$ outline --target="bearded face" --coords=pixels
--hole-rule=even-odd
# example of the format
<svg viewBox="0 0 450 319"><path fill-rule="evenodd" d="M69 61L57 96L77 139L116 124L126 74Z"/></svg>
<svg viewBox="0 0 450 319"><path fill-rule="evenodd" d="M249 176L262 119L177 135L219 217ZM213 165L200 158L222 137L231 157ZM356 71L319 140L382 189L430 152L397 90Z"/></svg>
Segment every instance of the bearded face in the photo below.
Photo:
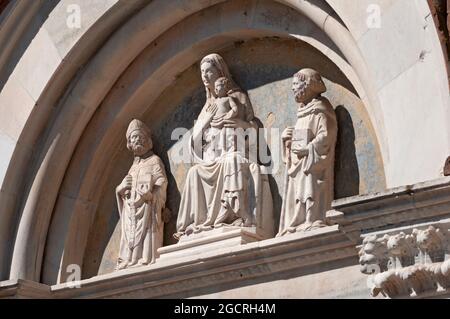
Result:
<svg viewBox="0 0 450 319"><path fill-rule="evenodd" d="M308 99L309 92L308 88L309 86L307 82L305 81L300 80L297 76L294 76L293 81L292 88L296 102L299 103L305 103Z"/></svg>
<svg viewBox="0 0 450 319"><path fill-rule="evenodd" d="M143 132L140 130L136 130L131 133L131 134L129 138L128 146L133 153L137 156L141 156L147 153L151 148L150 140L148 136Z"/></svg>

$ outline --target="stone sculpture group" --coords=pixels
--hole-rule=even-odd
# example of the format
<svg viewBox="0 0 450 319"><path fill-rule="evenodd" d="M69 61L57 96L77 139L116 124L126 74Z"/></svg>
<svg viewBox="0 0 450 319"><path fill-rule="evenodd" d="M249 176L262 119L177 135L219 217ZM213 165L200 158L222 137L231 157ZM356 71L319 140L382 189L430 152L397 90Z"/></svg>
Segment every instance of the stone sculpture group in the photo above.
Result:
<svg viewBox="0 0 450 319"><path fill-rule="evenodd" d="M235 83L224 59L219 54L209 54L200 63L202 80L206 91L206 102L194 126L189 141L189 148L195 163L188 172L180 203L174 236L180 243L209 236L220 230L244 229L252 233L259 240L275 237L272 197L268 176L256 159L248 156L248 143L241 149L235 130L259 129L251 102L247 94ZM316 70L304 69L294 75L292 89L298 106L296 126L286 128L282 134L283 156L286 167L284 194L278 236L308 231L325 226L325 213L330 209L333 198L335 144L337 137L337 122L333 107L323 95L326 88L321 76ZM159 157L153 154L150 130L142 121L132 120L126 134L128 149L134 153L134 161L127 175L116 190L121 226L121 241L117 269L154 263L158 257L158 249L162 247L164 222L162 216L166 200L167 179L164 165Z"/></svg>

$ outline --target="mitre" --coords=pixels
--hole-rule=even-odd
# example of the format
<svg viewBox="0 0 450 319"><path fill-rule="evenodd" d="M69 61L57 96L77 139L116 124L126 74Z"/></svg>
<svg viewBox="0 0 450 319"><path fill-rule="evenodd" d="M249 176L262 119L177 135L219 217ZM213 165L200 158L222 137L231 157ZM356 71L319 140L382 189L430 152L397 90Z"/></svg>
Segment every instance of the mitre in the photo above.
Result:
<svg viewBox="0 0 450 319"><path fill-rule="evenodd" d="M132 120L128 127L126 134L127 139L129 138L132 132L136 130L140 130L144 131L147 136L151 136L151 132L147 125L141 121L136 119L135 119L133 120Z"/></svg>

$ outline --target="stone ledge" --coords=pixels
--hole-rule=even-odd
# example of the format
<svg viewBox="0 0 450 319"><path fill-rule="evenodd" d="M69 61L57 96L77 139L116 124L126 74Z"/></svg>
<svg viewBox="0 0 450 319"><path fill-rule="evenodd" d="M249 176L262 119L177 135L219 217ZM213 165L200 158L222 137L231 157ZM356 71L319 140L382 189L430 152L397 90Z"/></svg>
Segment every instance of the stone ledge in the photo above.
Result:
<svg viewBox="0 0 450 319"><path fill-rule="evenodd" d="M301 234L296 234L243 245L236 247L206 252L193 258L189 256L175 260L158 260L155 264L139 268L123 270L112 274L104 275L81 281L81 289L70 289L64 284L52 286L52 297L57 298L158 298L218 285L236 282L270 275L281 272L348 258L357 257L357 251L353 242L336 225Z"/></svg>
<svg viewBox="0 0 450 319"><path fill-rule="evenodd" d="M9 280L0 282L0 299L4 298L8 299L9 298L13 299L17 298L21 298L46 299L51 298L51 288L47 285L25 280Z"/></svg>
<svg viewBox="0 0 450 319"><path fill-rule="evenodd" d="M191 258L196 255L202 254L206 251L221 249L229 247L234 247L262 240L263 238L255 233L245 229L239 228L234 228L220 227L222 228L215 229L181 238L178 244L163 247L158 250L160 260L169 258L171 259L189 256Z"/></svg>
<svg viewBox="0 0 450 319"><path fill-rule="evenodd" d="M330 211L327 215L327 219L329 223L343 225L343 230L348 233L359 232L368 232L378 230L387 229L395 225L395 227L434 220L438 220L450 215L450 177L446 177L437 180L408 186L399 187L382 192L373 194L356 196L334 201L333 206L334 211Z"/></svg>

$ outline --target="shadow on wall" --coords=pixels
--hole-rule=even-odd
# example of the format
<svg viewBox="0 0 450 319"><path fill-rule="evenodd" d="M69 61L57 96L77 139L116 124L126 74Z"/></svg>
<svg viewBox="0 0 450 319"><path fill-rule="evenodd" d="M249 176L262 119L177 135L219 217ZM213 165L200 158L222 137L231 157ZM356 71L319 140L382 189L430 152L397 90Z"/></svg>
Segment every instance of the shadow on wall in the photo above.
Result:
<svg viewBox="0 0 450 319"><path fill-rule="evenodd" d="M271 191L274 210L273 212L274 222L274 233L276 234L278 231L281 212L282 197L281 194L282 190L277 183L273 175L269 174L268 177L270 189ZM261 150L258 154L258 160L259 164L268 168L273 169L275 164L272 156L273 152L277 152L279 150L272 150L269 145L265 137L258 136L258 141L263 142L260 146ZM264 124L256 115L254 120L257 124L259 128L267 128ZM263 153L270 161L266 163L264 159L260 158Z"/></svg>
<svg viewBox="0 0 450 319"><path fill-rule="evenodd" d="M0 0L0 23L1 21L3 17L2 18L2 13L3 11L10 2L10 0Z"/></svg>
<svg viewBox="0 0 450 319"><path fill-rule="evenodd" d="M336 148L335 163L335 186L334 190L335 194L335 199L343 198L358 195L360 188L360 177L355 145L355 131L352 118L350 114L344 106L340 105L335 110L338 123L338 132Z"/></svg>

